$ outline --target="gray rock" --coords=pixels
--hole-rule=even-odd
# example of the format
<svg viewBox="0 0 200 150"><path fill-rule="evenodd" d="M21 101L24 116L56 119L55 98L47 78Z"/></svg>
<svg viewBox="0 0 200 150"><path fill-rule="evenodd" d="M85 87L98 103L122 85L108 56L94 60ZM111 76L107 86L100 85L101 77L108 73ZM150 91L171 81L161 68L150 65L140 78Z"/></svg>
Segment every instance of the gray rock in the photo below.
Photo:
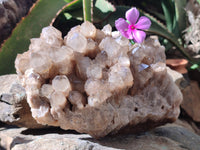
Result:
<svg viewBox="0 0 200 150"><path fill-rule="evenodd" d="M199 150L200 148L200 136L193 133L189 131L185 128L181 127L159 127L154 130L153 129L153 134L158 135L156 136L166 137L170 139L179 143L181 147L186 148L184 149L195 150Z"/></svg>
<svg viewBox="0 0 200 150"><path fill-rule="evenodd" d="M16 125L21 127L36 128L40 128L45 126L38 124L37 123L32 117L30 110L30 108L26 101L26 95L25 90L18 82L17 75L13 75L15 74L11 75L8 75L0 76L0 111L0 121L12 125Z"/></svg>
<svg viewBox="0 0 200 150"><path fill-rule="evenodd" d="M0 44L10 35L12 30L19 21L20 21L21 17L25 16L28 13L29 9L36 0L0 0L0 35Z"/></svg>
<svg viewBox="0 0 200 150"><path fill-rule="evenodd" d="M79 134L74 132L61 130L57 128L53 128L49 129L44 132L44 130L32 130L24 128L9 128L11 129L2 128L0 134L1 142L1 146L9 150L44 150L91 150L89 149L98 150L103 150L101 149L110 150L155 150L200 150L200 136L199 136L183 127L173 124L169 124L171 125L167 125L160 127L154 129L154 130L137 135L135 134L120 135L109 137L105 137L99 140L94 139L90 135L86 134Z"/></svg>

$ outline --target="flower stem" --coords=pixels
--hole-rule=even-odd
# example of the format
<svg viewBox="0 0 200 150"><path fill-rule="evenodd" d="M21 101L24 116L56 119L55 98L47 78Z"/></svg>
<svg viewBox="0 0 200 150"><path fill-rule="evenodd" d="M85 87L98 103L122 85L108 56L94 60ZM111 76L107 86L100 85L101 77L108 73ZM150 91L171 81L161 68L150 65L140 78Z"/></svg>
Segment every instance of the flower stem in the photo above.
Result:
<svg viewBox="0 0 200 150"><path fill-rule="evenodd" d="M132 45L134 45L136 43L132 40L129 40Z"/></svg>
<svg viewBox="0 0 200 150"><path fill-rule="evenodd" d="M92 17L93 11L93 0L85 0L81 1L83 2L83 9L84 21L88 21L92 22L93 21Z"/></svg>

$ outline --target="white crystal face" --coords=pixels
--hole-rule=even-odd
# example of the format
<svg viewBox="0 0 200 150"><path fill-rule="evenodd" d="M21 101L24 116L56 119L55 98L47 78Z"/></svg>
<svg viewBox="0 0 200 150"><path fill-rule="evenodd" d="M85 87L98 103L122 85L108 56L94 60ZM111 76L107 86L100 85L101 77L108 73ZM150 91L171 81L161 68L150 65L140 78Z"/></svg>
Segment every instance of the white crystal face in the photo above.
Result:
<svg viewBox="0 0 200 150"><path fill-rule="evenodd" d="M62 44L63 43L62 36L61 32L52 26L48 26L50 27L46 27L42 29L42 34L41 32L40 38L44 40L46 43L55 47L60 47Z"/></svg>
<svg viewBox="0 0 200 150"><path fill-rule="evenodd" d="M40 90L40 93L42 97L45 97L49 99L51 95L54 91L54 90L51 84L43 84Z"/></svg>
<svg viewBox="0 0 200 150"><path fill-rule="evenodd" d="M87 72L86 73L88 78L92 78L101 79L102 77L102 67L99 67L101 66L97 64L93 64L87 68Z"/></svg>
<svg viewBox="0 0 200 150"><path fill-rule="evenodd" d="M65 95L68 96L70 91L71 91L71 87L70 83L68 79L65 75L57 75L52 81L52 85L53 89L57 92L61 92Z"/></svg>
<svg viewBox="0 0 200 150"><path fill-rule="evenodd" d="M67 100L63 92L57 91L56 91L52 93L50 99L50 101L51 107L63 109L66 105L67 104Z"/></svg>
<svg viewBox="0 0 200 150"><path fill-rule="evenodd" d="M104 33L104 34L109 36L112 35L112 28L110 24L108 24L104 26L102 30Z"/></svg>
<svg viewBox="0 0 200 150"><path fill-rule="evenodd" d="M52 65L52 62L48 58L37 53L34 53L34 52L30 54L30 67L34 69L36 72L43 75L48 74Z"/></svg>
<svg viewBox="0 0 200 150"><path fill-rule="evenodd" d="M77 73L79 77L80 76L82 79L86 79L87 77L87 68L90 67L91 63L91 59L88 57L78 57L77 62L77 66L76 64L77 69Z"/></svg>
<svg viewBox="0 0 200 150"><path fill-rule="evenodd" d="M84 53L82 54L86 53L87 44L87 40L86 37L84 37L81 33L75 32L71 34L71 35L67 37L66 42L65 44L72 48L74 51L81 53Z"/></svg>
<svg viewBox="0 0 200 150"><path fill-rule="evenodd" d="M86 38L90 38L94 39L96 35L96 27L92 24L89 22L87 21L83 23L80 27L80 31Z"/></svg>
<svg viewBox="0 0 200 150"><path fill-rule="evenodd" d="M73 106L74 104L74 109L80 109L84 108L84 107L86 104L86 99L85 98L80 92L76 91L71 91L69 95L68 99L72 104Z"/></svg>
<svg viewBox="0 0 200 150"><path fill-rule="evenodd" d="M99 46L99 47L101 51L105 51L110 59L112 60L113 59L120 55L122 53L120 49L121 48L119 44L112 38L110 37L105 37L107 38L103 39Z"/></svg>

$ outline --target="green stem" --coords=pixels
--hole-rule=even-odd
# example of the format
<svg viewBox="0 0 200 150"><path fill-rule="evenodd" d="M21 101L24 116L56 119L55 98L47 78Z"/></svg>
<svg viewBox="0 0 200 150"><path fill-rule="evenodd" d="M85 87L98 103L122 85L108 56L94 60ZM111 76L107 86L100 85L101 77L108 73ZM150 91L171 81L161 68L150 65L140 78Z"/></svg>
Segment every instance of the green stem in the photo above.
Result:
<svg viewBox="0 0 200 150"><path fill-rule="evenodd" d="M88 21L92 22L93 21L92 17L93 11L93 0L83 0L83 9L84 21Z"/></svg>

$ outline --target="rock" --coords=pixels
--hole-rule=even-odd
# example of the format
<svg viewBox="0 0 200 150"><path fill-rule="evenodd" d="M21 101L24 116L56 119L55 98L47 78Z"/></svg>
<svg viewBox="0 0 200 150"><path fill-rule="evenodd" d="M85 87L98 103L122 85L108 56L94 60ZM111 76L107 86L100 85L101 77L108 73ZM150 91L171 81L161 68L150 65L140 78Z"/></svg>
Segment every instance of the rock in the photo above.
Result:
<svg viewBox="0 0 200 150"><path fill-rule="evenodd" d="M13 83L15 83L19 81L16 74L12 74L10 75L6 75L0 76L0 84L1 82L0 87L0 95L4 93L9 93L11 87Z"/></svg>
<svg viewBox="0 0 200 150"><path fill-rule="evenodd" d="M180 73L176 71L171 69L168 67L167 66L167 71L168 73L172 78L175 83L177 83L177 81L181 80L183 77L184 76ZM179 82L178 81L178 83L179 83Z"/></svg>
<svg viewBox="0 0 200 150"><path fill-rule="evenodd" d="M18 54L15 64L18 75L22 83L26 90L28 103L31 108L32 116L36 119L38 123L59 126L64 129L72 129L82 133L87 133L96 138L103 137L109 134L132 132L140 132L168 122L172 122L176 120L180 112L179 107L182 100L181 92L167 73L165 62L165 57L164 48L155 37L149 38L142 44L129 45L128 39L122 38L119 32L111 34L111 29L108 24L102 31L95 28L90 22L86 22L81 25L72 28L66 36L62 39L60 31L51 26L43 28L40 38L32 39L28 51L23 54Z"/></svg>
<svg viewBox="0 0 200 150"><path fill-rule="evenodd" d="M172 140L178 142L181 146L179 147L183 147L185 149L197 150L200 149L200 145L199 144L200 140L200 136L193 133L189 131L185 128L181 127L158 127L160 128L156 128L153 132L155 135L163 137L166 137Z"/></svg>
<svg viewBox="0 0 200 150"><path fill-rule="evenodd" d="M17 80L17 75L13 74L14 75L8 75L0 76L0 90L1 88L0 95L0 121L11 125L15 125L23 127L34 128L38 128L45 127L41 125L36 123L36 122L33 118L30 111L30 108L26 100L26 95L25 90L19 83L18 78Z"/></svg>
<svg viewBox="0 0 200 150"><path fill-rule="evenodd" d="M109 150L120 150L124 149L129 150L184 150L188 149L193 150L199 150L200 148L199 141L200 143L200 136L197 135L183 127L177 125L171 124L167 124L166 126L162 126L150 131L141 134L137 134L117 135L110 137L105 137L99 140L93 139L90 135L86 134L79 134L75 132L71 131L67 131L61 130L57 128L42 129L36 129L32 130L24 128L1 128L0 136L1 140L1 144L0 145L4 148L8 150L35 150L39 149L46 150L51 150L58 149L56 150L67 149L71 149L90 150L88 149L100 150L104 149Z"/></svg>
<svg viewBox="0 0 200 150"><path fill-rule="evenodd" d="M200 122L200 108L199 110L200 106L200 89L198 84L199 83L195 81L191 81L187 87L181 90L183 95L183 101L181 105L181 106L185 111L194 121L199 122Z"/></svg>
<svg viewBox="0 0 200 150"><path fill-rule="evenodd" d="M181 107L187 114L188 115L196 122L200 122L200 109L199 111L200 103L200 89L198 83L198 82L190 80L191 81L186 80L183 76L183 75L169 68L167 70L168 74L169 73L173 80L179 88L181 91L183 95L183 102L181 103Z"/></svg>
<svg viewBox="0 0 200 150"><path fill-rule="evenodd" d="M184 92L184 89L188 87L190 85L190 81L186 73L185 75L184 75L176 71L171 69L168 67L167 66L167 71L170 76L171 76L173 80L179 88L181 91L182 92Z"/></svg>
<svg viewBox="0 0 200 150"><path fill-rule="evenodd" d="M29 9L36 0L0 0L0 35L0 44L10 35L12 30L19 21L20 21L21 17L25 16L28 13Z"/></svg>

